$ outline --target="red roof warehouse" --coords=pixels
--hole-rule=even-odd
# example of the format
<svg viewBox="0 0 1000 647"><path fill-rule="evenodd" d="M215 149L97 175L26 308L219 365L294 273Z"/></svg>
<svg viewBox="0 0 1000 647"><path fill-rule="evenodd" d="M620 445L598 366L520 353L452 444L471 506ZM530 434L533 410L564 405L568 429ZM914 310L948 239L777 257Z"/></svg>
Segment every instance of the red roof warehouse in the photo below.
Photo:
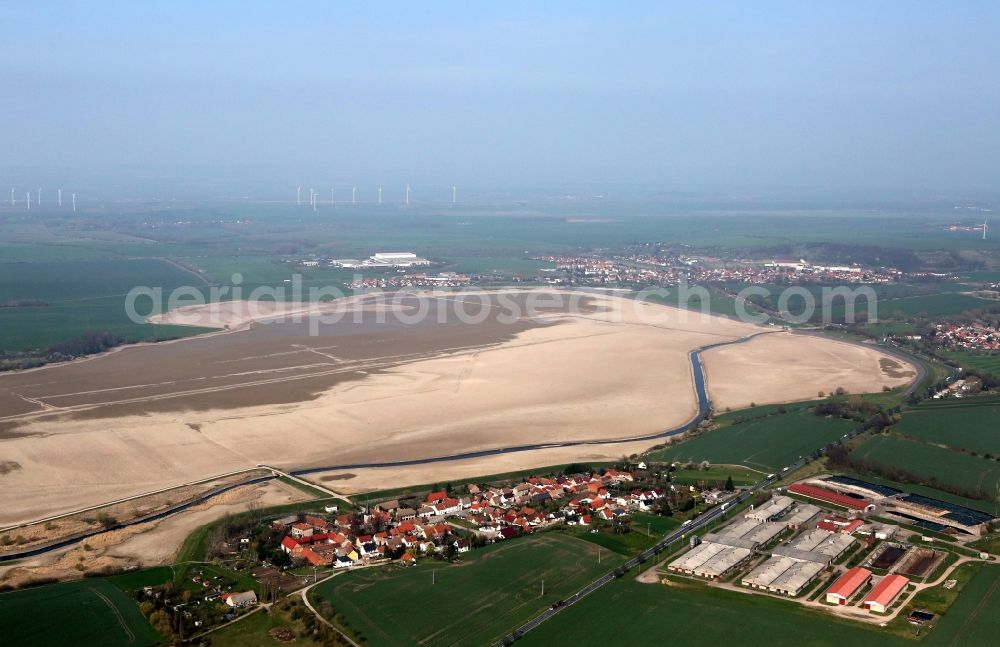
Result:
<svg viewBox="0 0 1000 647"><path fill-rule="evenodd" d="M896 598L907 586L909 582L908 578L898 575L893 574L883 578L865 598L864 603L864 607L872 611L884 613L891 604Z"/></svg>
<svg viewBox="0 0 1000 647"><path fill-rule="evenodd" d="M797 483L789 486L788 491L797 494L810 498L832 503L852 510L863 511L867 509L871 502L866 499L853 497L838 493L831 490L803 483Z"/></svg>
<svg viewBox="0 0 1000 647"><path fill-rule="evenodd" d="M826 600L831 603L842 605L846 604L847 600L869 581L872 576L872 572L864 568L856 567L850 569L843 574L828 590L826 594Z"/></svg>

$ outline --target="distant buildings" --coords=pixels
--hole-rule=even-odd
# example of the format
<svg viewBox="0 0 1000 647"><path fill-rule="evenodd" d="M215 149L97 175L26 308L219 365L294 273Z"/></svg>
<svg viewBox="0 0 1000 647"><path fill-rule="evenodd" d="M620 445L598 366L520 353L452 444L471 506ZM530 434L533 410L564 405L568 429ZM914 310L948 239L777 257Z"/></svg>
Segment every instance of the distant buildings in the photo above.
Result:
<svg viewBox="0 0 1000 647"><path fill-rule="evenodd" d="M348 258L331 260L330 264L335 267L350 268L404 268L430 265L432 261L419 257L415 253L405 252L378 252L364 260L352 259Z"/></svg>
<svg viewBox="0 0 1000 647"><path fill-rule="evenodd" d="M1000 350L1000 331L984 324L968 324L964 325L950 324L939 324L935 326L936 332L934 339L935 343L949 347L973 350Z"/></svg>

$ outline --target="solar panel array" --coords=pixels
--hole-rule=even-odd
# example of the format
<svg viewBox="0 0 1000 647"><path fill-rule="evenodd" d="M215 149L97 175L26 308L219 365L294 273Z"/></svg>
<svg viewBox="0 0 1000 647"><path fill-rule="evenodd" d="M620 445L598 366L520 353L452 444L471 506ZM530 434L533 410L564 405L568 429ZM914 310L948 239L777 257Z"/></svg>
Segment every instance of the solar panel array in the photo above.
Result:
<svg viewBox="0 0 1000 647"><path fill-rule="evenodd" d="M894 496L902 493L902 491L888 486L872 483L846 476L835 475L827 478L825 481L863 488L879 494L886 497Z"/></svg>
<svg viewBox="0 0 1000 647"><path fill-rule="evenodd" d="M915 494L908 494L901 499L917 505L949 511L942 517L965 525L972 526L993 521L995 517L987 513L955 504Z"/></svg>

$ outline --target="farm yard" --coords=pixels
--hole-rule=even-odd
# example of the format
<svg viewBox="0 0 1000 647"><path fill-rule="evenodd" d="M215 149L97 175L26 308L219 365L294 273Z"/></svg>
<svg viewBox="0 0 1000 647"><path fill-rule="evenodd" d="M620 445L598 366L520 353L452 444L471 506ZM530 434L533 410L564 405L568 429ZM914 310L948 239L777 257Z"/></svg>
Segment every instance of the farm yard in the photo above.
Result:
<svg viewBox="0 0 1000 647"><path fill-rule="evenodd" d="M722 463L734 465L743 465L759 470L774 472L821 447L837 439L858 425L849 420L816 416L810 407L795 406L784 407L786 413L780 413L781 407L763 407L721 415L716 420L720 428L701 434L654 452L649 456L653 460Z"/></svg>
<svg viewBox="0 0 1000 647"><path fill-rule="evenodd" d="M57 644L85 645L94 647L127 645L138 647L157 644L161 638L141 615L134 601L121 590L105 579L93 578L0 594L0 622L5 636L15 636L18 647L47 646Z"/></svg>
<svg viewBox="0 0 1000 647"><path fill-rule="evenodd" d="M318 600L328 600L346 625L372 645L417 644L456 645L489 644L517 625L620 563L624 559L605 549L598 564L598 547L560 533L544 533L495 545L463 555L461 563L452 565L430 564L408 568L366 569L335 577L317 586L310 595L315 607ZM540 592L544 579L545 593Z"/></svg>

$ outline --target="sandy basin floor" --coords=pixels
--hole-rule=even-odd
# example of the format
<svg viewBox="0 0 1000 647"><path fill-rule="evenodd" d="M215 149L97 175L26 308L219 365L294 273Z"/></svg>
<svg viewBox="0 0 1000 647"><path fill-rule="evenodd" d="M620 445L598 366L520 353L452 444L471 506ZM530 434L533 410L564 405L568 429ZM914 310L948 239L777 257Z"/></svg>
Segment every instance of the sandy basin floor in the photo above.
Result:
<svg viewBox="0 0 1000 647"><path fill-rule="evenodd" d="M309 321L250 325L239 318L240 331L168 344L130 348L91 360L0 377L0 462L12 467L0 476L4 492L18 492L0 508L0 524L13 523L258 464L297 467L403 460L531 443L586 439L616 439L657 432L686 422L697 410L687 352L704 344L735 339L762 330L747 324L608 295L539 289L458 296L439 293L389 304L358 298L346 303L361 315L309 333ZM778 334L709 352L706 359L711 394L719 408L748 399L761 403L812 397L818 389L876 387L908 381L905 377L890 378L879 364L879 352L817 338ZM583 459L612 458L642 449L642 443L555 449L403 469L368 470L347 487L360 489L444 480L445 473L460 477ZM476 324L444 316L458 307L473 313L480 299L486 316ZM380 314L403 313L416 321L423 307L428 315L418 323L372 319ZM529 299L545 301L529 318ZM515 307L521 316L501 318Z"/></svg>

